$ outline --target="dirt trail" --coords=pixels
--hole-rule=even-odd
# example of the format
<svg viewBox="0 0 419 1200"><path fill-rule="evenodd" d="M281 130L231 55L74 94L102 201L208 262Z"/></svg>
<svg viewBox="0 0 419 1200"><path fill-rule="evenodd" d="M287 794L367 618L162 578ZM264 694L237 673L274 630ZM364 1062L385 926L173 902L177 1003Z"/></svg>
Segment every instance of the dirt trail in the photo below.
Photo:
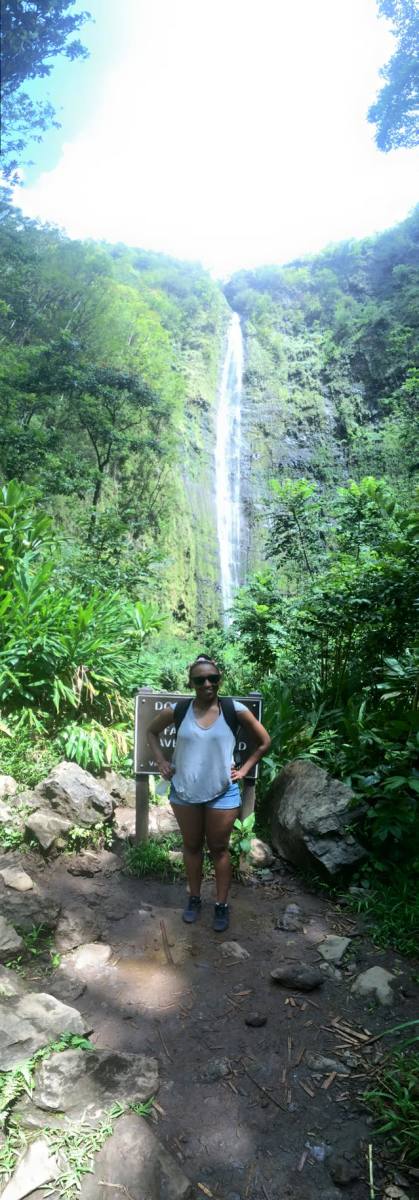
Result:
<svg viewBox="0 0 419 1200"><path fill-rule="evenodd" d="M73 1002L93 1029L92 1039L98 1047L152 1053L159 1059L161 1082L155 1115L157 1133L197 1187L196 1195L232 1200L305 1200L332 1200L342 1195L340 1176L349 1176L344 1189L352 1200L366 1200L370 1195L366 1154L372 1125L358 1097L382 1049L380 1044L366 1039L416 1015L418 990L411 982L412 967L393 953L380 951L365 938L357 921L333 908L328 900L312 894L292 875L281 876L279 883L249 887L234 884L231 900L231 925L227 934L217 936L212 930L212 883L205 884L202 918L194 927L181 922L185 885L132 880L117 871L108 875L99 870L91 879L70 873L75 863L63 856L38 875L44 891L59 898L63 908L89 905L103 920L102 940L112 945L112 963L86 976L86 990ZM269 973L285 959L319 965L318 944L324 934L340 933L352 938L340 982L325 976L322 987L309 994L273 985ZM399 975L393 1008L385 1010L350 996L352 976L376 963ZM299 904L304 917L302 932L283 932L274 926L288 903ZM341 1058L346 1074L312 1072L307 1064L307 1053ZM222 956L222 943L235 939L250 956L239 962ZM403 1176L381 1164L377 1148L374 1159L378 1187ZM248 1027L244 1019L255 1010L267 1019L263 1027ZM28 985L39 988L39 972L34 965ZM409 1197L413 1196L412 1181L406 1176ZM47 988L54 992L54 975Z"/></svg>

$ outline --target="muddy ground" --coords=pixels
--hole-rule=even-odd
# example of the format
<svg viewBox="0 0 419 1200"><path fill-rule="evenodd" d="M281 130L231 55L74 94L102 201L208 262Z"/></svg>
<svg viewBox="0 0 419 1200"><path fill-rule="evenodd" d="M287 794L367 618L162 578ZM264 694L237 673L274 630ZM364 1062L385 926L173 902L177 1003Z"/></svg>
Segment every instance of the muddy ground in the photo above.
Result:
<svg viewBox="0 0 419 1200"><path fill-rule="evenodd" d="M371 1119L360 1098L367 1085L374 1085L377 1066L384 1051L382 1042L369 1040L387 1028L418 1015L417 965L375 947L363 932L361 921L310 891L288 871L276 883L232 886L231 923L228 933L217 936L211 929L213 883L205 882L202 918L194 927L183 924L180 916L185 902L185 884L127 878L120 872L118 860L105 852L100 855L64 856L43 867L33 855L20 861L50 896L59 899L63 909L89 905L102 922L101 940L113 947L110 964L84 973L82 995L67 1000L82 1012L97 1047L153 1054L159 1059L161 1081L154 1116L156 1132L196 1186L196 1195L235 1200L333 1200L345 1193L352 1200L369 1200L368 1143L374 1141L373 1160L377 1200L390 1182L404 1188L409 1197L417 1195L417 1181L399 1164L392 1148L374 1140ZM274 985L269 973L284 960L320 964L319 942L327 932L351 936L340 982L325 977L322 987L308 994ZM397 975L394 1004L389 1010L351 996L350 988L355 974L373 965L383 965ZM31 989L62 993L63 967L45 979L42 964L35 959L25 979ZM307 1067L307 1052L341 1058L347 1074L316 1074ZM294 934L275 927L288 903L298 903L304 916L303 930ZM234 939L250 956L240 961L223 957L222 943ZM264 1027L249 1027L244 1020L255 1011L267 1018ZM91 875L73 873L91 869Z"/></svg>

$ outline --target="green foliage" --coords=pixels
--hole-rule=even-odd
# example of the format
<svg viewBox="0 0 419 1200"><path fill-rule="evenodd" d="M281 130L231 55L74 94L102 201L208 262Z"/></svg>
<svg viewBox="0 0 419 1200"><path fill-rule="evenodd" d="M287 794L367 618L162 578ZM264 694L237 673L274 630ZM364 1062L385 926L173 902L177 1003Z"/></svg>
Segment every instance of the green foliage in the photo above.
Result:
<svg viewBox="0 0 419 1200"><path fill-rule="evenodd" d="M2 0L2 116L3 120L2 171L7 179L12 175L29 140L40 141L44 132L52 124L57 125L55 110L48 101L34 102L21 87L27 80L50 75L53 64L49 61L59 55L63 55L71 60L87 56L87 51L78 38L71 40L73 35L85 22L90 14L86 12L70 15L68 11L74 0L31 0L23 5L21 0Z"/></svg>
<svg viewBox="0 0 419 1200"><path fill-rule="evenodd" d="M378 0L379 13L392 21L392 31L397 40L397 46L390 60L382 69L380 73L385 81L376 101L368 111L368 120L377 125L376 140L378 148L386 152L397 147L415 147L418 142L419 71L417 53L419 34L419 16L416 0Z"/></svg>
<svg viewBox="0 0 419 1200"><path fill-rule="evenodd" d="M233 868L236 874L239 872L241 859L249 854L251 848L255 822L255 814L252 813L242 820L238 818L235 820L230 840L230 851Z"/></svg>
<svg viewBox="0 0 419 1200"><path fill-rule="evenodd" d="M390 1061L386 1060L385 1065L379 1071L376 1086L366 1091L363 1098L377 1119L377 1133L386 1135L386 1144L390 1142L401 1161L409 1163L419 1162L419 1100L418 1096L419 1050L412 1049L412 1043L418 1045L419 1039L417 1034L412 1038L406 1039L400 1049L392 1054ZM407 1024L389 1031L389 1033L400 1031L408 1027ZM416 1021L410 1025L418 1025Z"/></svg>
<svg viewBox="0 0 419 1200"><path fill-rule="evenodd" d="M124 870L129 875L142 878L152 875L158 876L163 879L177 879L183 872L182 864L172 861L169 856L169 850L179 846L178 839L167 838L161 841L151 839L147 842L136 845L128 846L124 855Z"/></svg>
<svg viewBox="0 0 419 1200"><path fill-rule="evenodd" d="M68 832L66 836L67 848L70 852L78 852L83 849L89 847L97 849L103 848L110 849L113 843L113 835L112 828L102 823L97 823L96 825L87 827L73 826Z"/></svg>
<svg viewBox="0 0 419 1200"><path fill-rule="evenodd" d="M377 858L371 865L365 866L359 880L362 885L357 893L348 893L345 897L345 903L355 912L362 913L365 917L365 924L375 944L384 948L391 947L408 956L416 957L418 946L419 916L419 896L418 892L419 862L411 864L408 872L403 868L393 867L388 871L384 862Z"/></svg>

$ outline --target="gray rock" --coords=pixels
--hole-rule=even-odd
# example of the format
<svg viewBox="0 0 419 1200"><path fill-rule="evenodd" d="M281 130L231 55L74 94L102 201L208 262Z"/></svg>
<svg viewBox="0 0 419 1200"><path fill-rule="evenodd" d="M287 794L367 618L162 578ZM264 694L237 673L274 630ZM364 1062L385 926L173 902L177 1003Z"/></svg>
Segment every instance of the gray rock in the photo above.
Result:
<svg viewBox="0 0 419 1200"><path fill-rule="evenodd" d="M335 1072L340 1075L348 1075L348 1066L336 1059L319 1054L314 1054L306 1053L305 1057L305 1061L310 1071L321 1074L329 1074Z"/></svg>
<svg viewBox="0 0 419 1200"><path fill-rule="evenodd" d="M25 821L25 830L36 838L43 850L48 851L52 848L58 839L64 834L68 833L73 823L61 815L57 815L47 810L38 809L27 817Z"/></svg>
<svg viewBox="0 0 419 1200"><path fill-rule="evenodd" d="M245 1024L248 1026L257 1028L262 1027L267 1023L267 1015L256 1012L253 1012L248 1014L245 1018Z"/></svg>
<svg viewBox="0 0 419 1200"><path fill-rule="evenodd" d="M68 956L66 962L71 964L72 968L83 976L99 971L108 965L112 957L112 949L109 945L95 942L93 943L87 943L81 946Z"/></svg>
<svg viewBox="0 0 419 1200"><path fill-rule="evenodd" d="M113 812L114 802L109 794L94 776L76 764L64 761L59 764L35 790L37 794L43 802L43 807L47 807L59 815L69 820L71 824L75 824L89 827L110 818Z"/></svg>
<svg viewBox="0 0 419 1200"><path fill-rule="evenodd" d="M95 1158L95 1172L85 1176L81 1184L80 1200L108 1200L113 1187L104 1185L115 1185L120 1197L142 1198L146 1200L189 1200L193 1192L192 1186L177 1162L162 1145L144 1119L134 1114L123 1116L116 1121L113 1134L106 1142Z"/></svg>
<svg viewBox="0 0 419 1200"><path fill-rule="evenodd" d="M127 778L112 770L107 770L104 775L99 777L99 781L104 788L115 801L121 803L125 806L135 808L136 801L135 792L135 781L131 778Z"/></svg>
<svg viewBox="0 0 419 1200"><path fill-rule="evenodd" d="M222 956L238 960L243 960L250 957L249 952L236 941L224 941L220 947Z"/></svg>
<svg viewBox="0 0 419 1200"><path fill-rule="evenodd" d="M295 760L286 766L271 786L270 793L272 821L272 840L274 848L282 857L298 865L323 866L328 873L333 875L343 867L351 865L366 856L366 851L347 830L354 818L353 794L345 784L331 778L326 771L307 760Z"/></svg>
<svg viewBox="0 0 419 1200"><path fill-rule="evenodd" d="M157 1093L159 1085L158 1064L156 1059L139 1054L117 1052L112 1050L99 1050L85 1051L77 1049L70 1049L62 1053L55 1053L41 1063L36 1078L36 1083L31 1102L44 1113L64 1112L70 1120L76 1120L82 1113L84 1122L95 1124L99 1121L105 1110L110 1108L114 1102L139 1104L147 1100Z"/></svg>
<svg viewBox="0 0 419 1200"><path fill-rule="evenodd" d="M296 932L302 930L303 924L302 914L298 905L292 903L287 905L283 914L279 919L277 923L277 928L289 932Z"/></svg>
<svg viewBox="0 0 419 1200"><path fill-rule="evenodd" d="M5 961L12 955L23 949L24 945L22 939L17 933L11 924L6 920L4 916L0 915L0 961Z"/></svg>
<svg viewBox="0 0 419 1200"><path fill-rule="evenodd" d="M350 1155L343 1152L336 1152L329 1157L328 1164L330 1174L334 1182L341 1187L347 1186L354 1181L360 1178L361 1174L361 1167Z"/></svg>
<svg viewBox="0 0 419 1200"><path fill-rule="evenodd" d="M325 977L335 982L342 982L342 972L331 964L324 962L320 965L320 969L323 973Z"/></svg>
<svg viewBox="0 0 419 1200"><path fill-rule="evenodd" d="M0 965L0 998L23 994L24 988L19 975L13 970Z"/></svg>
<svg viewBox="0 0 419 1200"><path fill-rule="evenodd" d="M33 889L34 885L33 881L29 875L24 871L13 867L0 870L0 875L6 886L20 892L25 892Z"/></svg>
<svg viewBox="0 0 419 1200"><path fill-rule="evenodd" d="M271 972L271 977L273 981L281 986L293 988L304 991L311 991L323 984L324 980L323 976L320 970L315 967L305 964L285 963Z"/></svg>
<svg viewBox="0 0 419 1200"><path fill-rule="evenodd" d="M214 1059L209 1062L207 1066L201 1074L200 1077L204 1082L215 1082L221 1079L225 1078L231 1074L231 1064L229 1058L222 1058L220 1059Z"/></svg>
<svg viewBox="0 0 419 1200"><path fill-rule="evenodd" d="M56 949L62 953L72 950L86 943L94 942L101 932L102 927L97 918L87 906L82 909L69 909L64 911L59 919L54 938Z"/></svg>
<svg viewBox="0 0 419 1200"><path fill-rule="evenodd" d="M328 935L319 946L319 953L327 963L335 964L340 962L350 944L351 939L347 937L343 937L335 935Z"/></svg>
<svg viewBox="0 0 419 1200"><path fill-rule="evenodd" d="M123 841L129 839L133 840L135 835L136 819L136 812L130 807L118 805L115 809L114 813L113 826L115 837Z"/></svg>
<svg viewBox="0 0 419 1200"><path fill-rule="evenodd" d="M395 976L385 969L379 966L375 966L360 974L353 983L351 989L351 994L364 998L372 998L378 1001L382 1006L390 1006L394 1001L394 996L392 991L391 984L395 980Z"/></svg>
<svg viewBox="0 0 419 1200"><path fill-rule="evenodd" d="M86 983L78 977L68 972L65 963L61 965L50 975L48 983L51 994L64 1003L71 1006L83 995L86 989Z"/></svg>
<svg viewBox="0 0 419 1200"><path fill-rule="evenodd" d="M52 1155L45 1139L39 1138L30 1145L19 1162L10 1180L6 1185L1 1196L1 1200L21 1200L35 1190L44 1186L58 1177L59 1167L56 1157Z"/></svg>
<svg viewBox="0 0 419 1200"><path fill-rule="evenodd" d="M55 928L60 912L60 904L50 896L43 894L38 886L27 892L19 892L6 887L2 879L0 881L0 907L1 911L10 923L21 928L25 931L30 931L34 925L41 925L50 930Z"/></svg>
<svg viewBox="0 0 419 1200"><path fill-rule="evenodd" d="M5 774L0 774L0 799L9 796L14 796L18 790L18 785L15 779L9 775Z"/></svg>
<svg viewBox="0 0 419 1200"><path fill-rule="evenodd" d="M4 803L4 801L0 800L0 824L3 825L16 824L13 820L12 814L12 810L10 806Z"/></svg>
<svg viewBox="0 0 419 1200"><path fill-rule="evenodd" d="M63 1032L78 1034L86 1034L90 1029L76 1010L65 1005L51 995L44 993L31 993L17 998L15 996L0 999L0 1070L9 1070L47 1044Z"/></svg>
<svg viewBox="0 0 419 1200"><path fill-rule="evenodd" d="M149 835L158 841L163 839L169 834L175 833L179 835L179 827L171 808L168 804L161 805L151 804L149 811Z"/></svg>
<svg viewBox="0 0 419 1200"><path fill-rule="evenodd" d="M256 837L252 837L250 850L247 856L247 861L250 866L257 869L270 867L274 861L275 857L270 846L260 839Z"/></svg>

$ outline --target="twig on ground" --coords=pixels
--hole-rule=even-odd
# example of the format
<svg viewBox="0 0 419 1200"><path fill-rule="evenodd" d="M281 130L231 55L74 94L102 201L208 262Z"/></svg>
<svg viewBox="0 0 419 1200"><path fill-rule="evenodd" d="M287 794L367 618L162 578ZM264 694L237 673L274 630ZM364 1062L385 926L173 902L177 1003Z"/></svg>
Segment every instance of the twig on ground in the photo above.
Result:
<svg viewBox="0 0 419 1200"><path fill-rule="evenodd" d="M372 1145L373 1144L369 1143L368 1148L368 1164L369 1180L370 1196L370 1200L375 1200L375 1194L374 1181L373 1168Z"/></svg>
<svg viewBox="0 0 419 1200"><path fill-rule="evenodd" d="M171 952L168 940L165 922L162 918L160 921L160 928L161 930L163 947L167 962L170 965L175 965Z"/></svg>
<svg viewBox="0 0 419 1200"><path fill-rule="evenodd" d="M160 1028L159 1022L156 1020L157 1031L164 1050L169 1060L173 1062L173 1058L169 1051Z"/></svg>
<svg viewBox="0 0 419 1200"><path fill-rule="evenodd" d="M268 1099L282 1111L287 1111L281 1103L273 1096L271 1092L258 1082L249 1072L244 1063L241 1059L244 1072L248 1077L263 1094L268 1097Z"/></svg>

